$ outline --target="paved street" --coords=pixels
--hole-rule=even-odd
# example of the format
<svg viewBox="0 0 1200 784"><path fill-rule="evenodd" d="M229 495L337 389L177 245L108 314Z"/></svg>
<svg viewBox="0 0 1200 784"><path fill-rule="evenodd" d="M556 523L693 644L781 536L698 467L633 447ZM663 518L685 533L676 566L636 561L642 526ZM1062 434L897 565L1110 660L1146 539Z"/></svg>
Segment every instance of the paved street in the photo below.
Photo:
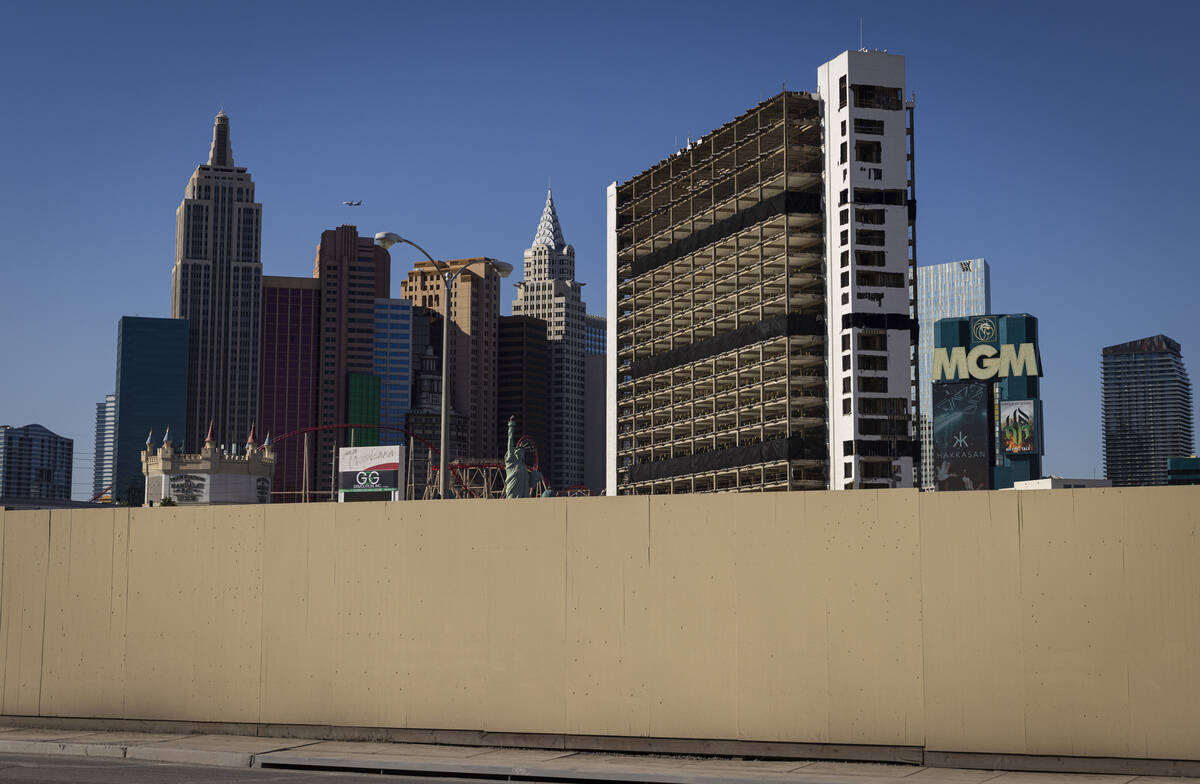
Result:
<svg viewBox="0 0 1200 784"><path fill-rule="evenodd" d="M388 784L408 782L432 783L428 777L389 776L385 779L376 774L305 771L291 771L250 768L230 768L201 765L176 765L133 760L38 754L0 754L0 782L24 782L28 784L197 784L304 784L308 782L322 782L328 784ZM468 780L438 777L437 784L467 784ZM477 779L468 783L478 784Z"/></svg>
<svg viewBox="0 0 1200 784"><path fill-rule="evenodd" d="M329 741L245 735L204 735L0 727L0 782L160 782L168 784L195 782L418 782L448 784L452 782L511 781L566 782L597 784L603 782L680 784L1200 784L1198 779L1119 775L1046 773L944 768L907 764L629 754L418 743Z"/></svg>

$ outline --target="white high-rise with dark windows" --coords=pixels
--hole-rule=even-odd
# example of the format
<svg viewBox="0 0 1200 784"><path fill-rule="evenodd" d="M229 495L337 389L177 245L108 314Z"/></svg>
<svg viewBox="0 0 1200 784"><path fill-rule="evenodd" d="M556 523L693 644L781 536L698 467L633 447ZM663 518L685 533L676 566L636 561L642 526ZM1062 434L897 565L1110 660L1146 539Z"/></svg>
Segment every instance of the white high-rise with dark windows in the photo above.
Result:
<svg viewBox="0 0 1200 784"><path fill-rule="evenodd" d="M933 324L940 319L987 314L991 312L990 291L990 270L984 258L917 267L918 314L920 330L919 351L919 419L918 426L921 440L920 487L929 490L934 488L933 452L932 389L931 373L934 344Z"/></svg>
<svg viewBox="0 0 1200 784"><path fill-rule="evenodd" d="M223 110L215 118L209 159L196 169L188 183L184 199L177 211L175 264L172 273L172 317L189 320L189 350L186 411L187 433L182 442L192 449L201 447L211 421L218 444L244 445L257 411L260 339L261 258L261 204L255 202L253 182L246 168L234 166L228 117Z"/></svg>
<svg viewBox="0 0 1200 784"><path fill-rule="evenodd" d="M606 492L625 494L912 487L917 444L914 423L916 308L913 285L915 257L911 103L905 102L905 58L877 51L845 52L818 68L816 92L785 91L758 104L608 192L608 386Z"/></svg>
<svg viewBox="0 0 1200 784"><path fill-rule="evenodd" d="M99 497L113 484L116 425L116 394L107 394L103 403L96 403L96 414L93 473L93 496Z"/></svg>
<svg viewBox="0 0 1200 784"><path fill-rule="evenodd" d="M551 194L548 190L547 198L532 246L524 252L523 280L515 284L517 293L512 306L513 316L531 316L545 321L551 350L551 445L548 468L551 485L558 491L584 483L584 368L585 308L581 295L583 284L575 279L575 255L573 246L566 243Z"/></svg>

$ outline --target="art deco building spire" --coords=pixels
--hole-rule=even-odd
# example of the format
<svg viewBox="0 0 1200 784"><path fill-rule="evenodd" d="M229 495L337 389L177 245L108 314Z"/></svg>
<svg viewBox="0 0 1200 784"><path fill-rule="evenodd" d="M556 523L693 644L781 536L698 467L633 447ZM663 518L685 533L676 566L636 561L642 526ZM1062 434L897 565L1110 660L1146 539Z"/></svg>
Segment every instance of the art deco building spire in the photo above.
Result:
<svg viewBox="0 0 1200 784"><path fill-rule="evenodd" d="M551 191L548 187L547 200L540 220L537 229L533 243L534 246L543 245L551 247L560 251L566 244L559 220L556 213Z"/></svg>
<svg viewBox="0 0 1200 784"><path fill-rule="evenodd" d="M214 119L213 139L208 162L209 166L234 167L230 136L229 117L222 109Z"/></svg>

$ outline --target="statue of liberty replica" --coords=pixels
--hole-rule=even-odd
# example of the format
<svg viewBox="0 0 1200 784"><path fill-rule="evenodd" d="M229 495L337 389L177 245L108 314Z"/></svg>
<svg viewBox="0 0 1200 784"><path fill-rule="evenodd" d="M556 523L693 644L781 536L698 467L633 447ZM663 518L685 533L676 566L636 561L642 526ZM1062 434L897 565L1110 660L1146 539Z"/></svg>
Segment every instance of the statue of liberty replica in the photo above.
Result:
<svg viewBox="0 0 1200 784"><path fill-rule="evenodd" d="M532 449L532 442L524 437L516 443L516 426L515 417L509 416L507 435L507 446L505 458L505 498L529 498L543 478L539 471L529 468L527 459Z"/></svg>

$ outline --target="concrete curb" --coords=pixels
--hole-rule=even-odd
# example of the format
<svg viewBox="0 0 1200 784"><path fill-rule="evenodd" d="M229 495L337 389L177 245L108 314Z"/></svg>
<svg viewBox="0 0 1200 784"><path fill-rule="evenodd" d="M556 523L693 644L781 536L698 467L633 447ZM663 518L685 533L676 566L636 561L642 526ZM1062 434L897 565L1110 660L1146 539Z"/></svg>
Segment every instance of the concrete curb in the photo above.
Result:
<svg viewBox="0 0 1200 784"><path fill-rule="evenodd" d="M635 763L625 768L609 763L593 763L578 767L540 763L519 766L462 762L443 760L407 760L373 755L351 756L310 756L285 752L273 752L259 755L253 761L253 767L268 768L344 770L349 771L376 771L398 774L402 773L485 776L495 778L526 777L567 781L602 781L647 782L653 784L762 784L767 781L782 784L818 784L822 781L843 783L844 777L824 777L820 774L788 773L762 771L710 770L655 770Z"/></svg>
<svg viewBox="0 0 1200 784"><path fill-rule="evenodd" d="M145 746L131 746L126 749L125 758L157 762L191 764L225 767L250 767L255 755L249 753L155 746L153 743Z"/></svg>
<svg viewBox="0 0 1200 784"><path fill-rule="evenodd" d="M29 740L0 740L0 753L35 754L58 754L65 755L122 758L126 756L126 748L118 745L71 742L41 741Z"/></svg>

